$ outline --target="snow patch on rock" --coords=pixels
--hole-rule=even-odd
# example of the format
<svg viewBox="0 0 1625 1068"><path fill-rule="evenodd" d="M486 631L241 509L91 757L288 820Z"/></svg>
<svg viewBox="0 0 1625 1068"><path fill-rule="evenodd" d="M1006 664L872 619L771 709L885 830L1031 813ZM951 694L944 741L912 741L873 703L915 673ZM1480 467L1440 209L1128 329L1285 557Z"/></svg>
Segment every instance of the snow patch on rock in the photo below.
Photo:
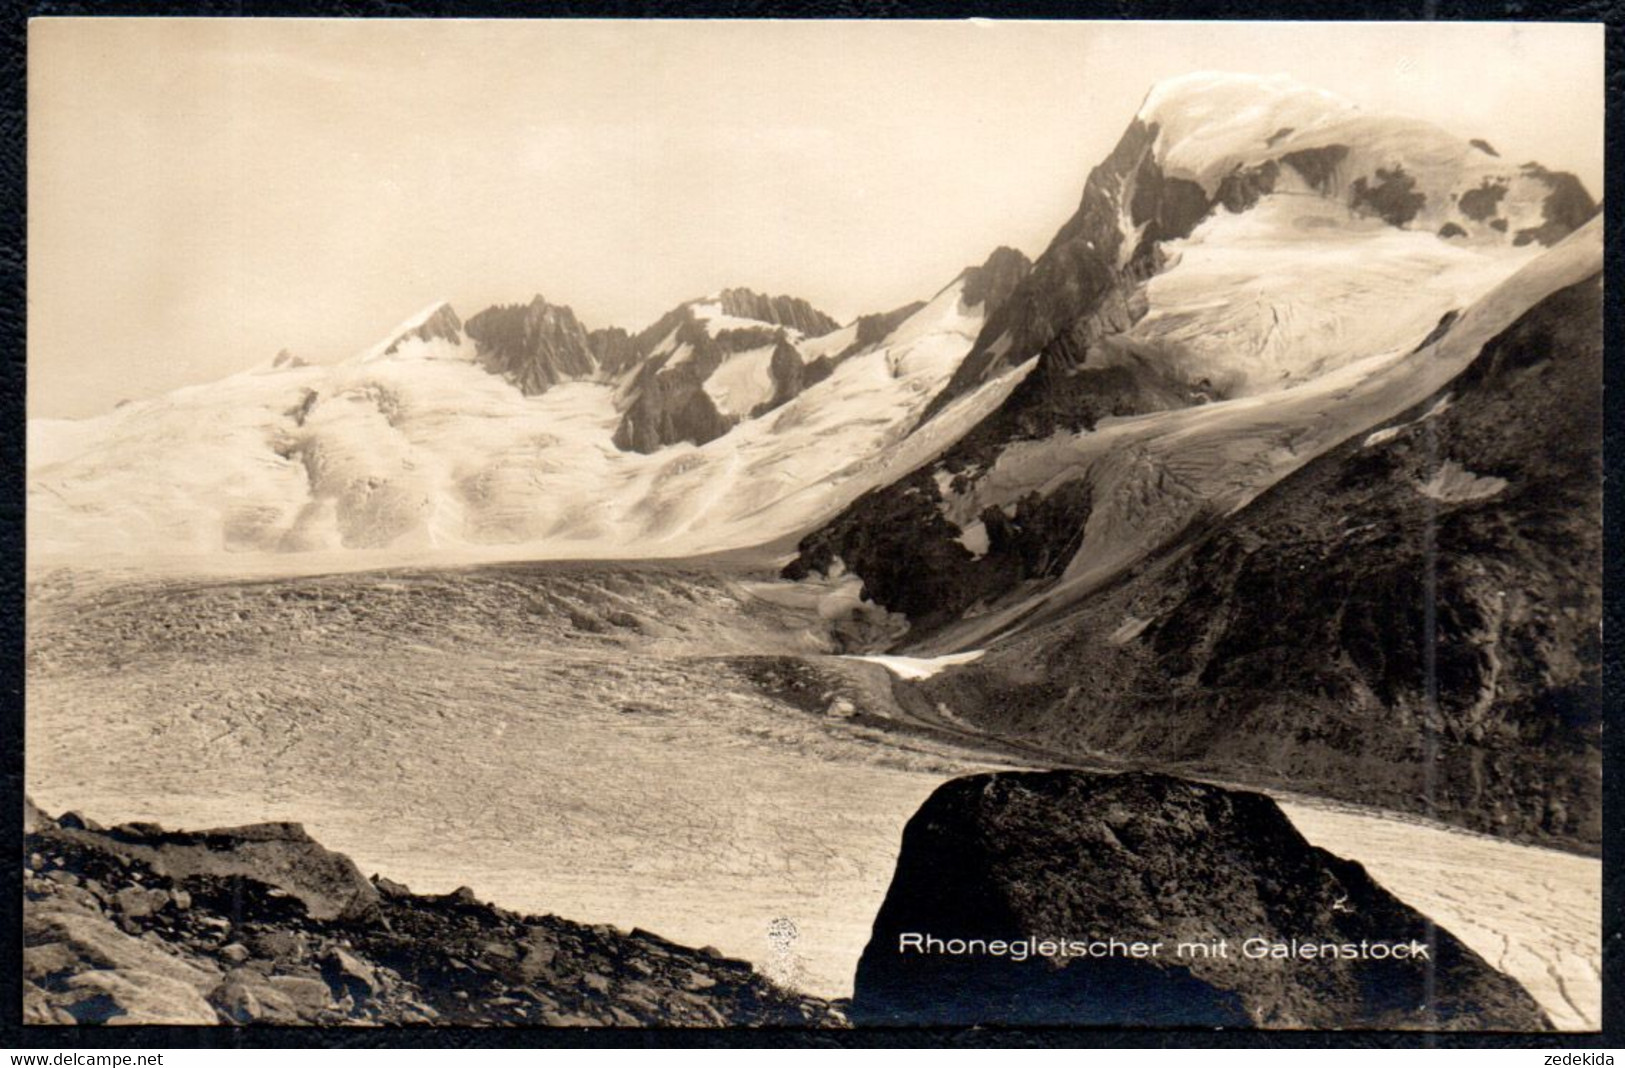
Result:
<svg viewBox="0 0 1625 1068"><path fill-rule="evenodd" d="M1497 495L1508 486L1507 480L1494 476L1479 476L1466 469L1454 460L1449 460L1438 467L1428 480L1418 485L1418 490L1422 495L1443 502L1461 502L1489 498Z"/></svg>
<svg viewBox="0 0 1625 1068"><path fill-rule="evenodd" d="M930 678L948 668L976 661L984 655L985 650L970 651L927 658L878 654L849 656L844 658L880 664L902 679L914 681Z"/></svg>

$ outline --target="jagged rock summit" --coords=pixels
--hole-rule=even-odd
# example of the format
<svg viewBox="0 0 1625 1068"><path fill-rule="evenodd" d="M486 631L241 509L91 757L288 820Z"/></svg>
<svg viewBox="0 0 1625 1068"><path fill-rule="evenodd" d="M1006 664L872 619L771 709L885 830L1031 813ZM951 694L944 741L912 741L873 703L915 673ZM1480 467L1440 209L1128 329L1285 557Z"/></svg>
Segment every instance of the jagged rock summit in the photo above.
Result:
<svg viewBox="0 0 1625 1068"><path fill-rule="evenodd" d="M470 318L465 329L476 345L476 359L491 372L509 379L526 395L538 394L562 381L587 378L602 373L612 376L622 354L610 350L609 343L613 336L607 331L587 331L569 306L555 306L538 294L528 304L493 306ZM600 357L610 356L608 368Z"/></svg>
<svg viewBox="0 0 1625 1068"><path fill-rule="evenodd" d="M907 824L894 876L857 971L851 1018L857 1024L1010 1024L1545 1031L1550 1025L1527 992L1456 939L1377 885L1361 866L1309 845L1268 797L1150 774L1105 775L1063 771L998 773L960 778L938 788Z"/></svg>

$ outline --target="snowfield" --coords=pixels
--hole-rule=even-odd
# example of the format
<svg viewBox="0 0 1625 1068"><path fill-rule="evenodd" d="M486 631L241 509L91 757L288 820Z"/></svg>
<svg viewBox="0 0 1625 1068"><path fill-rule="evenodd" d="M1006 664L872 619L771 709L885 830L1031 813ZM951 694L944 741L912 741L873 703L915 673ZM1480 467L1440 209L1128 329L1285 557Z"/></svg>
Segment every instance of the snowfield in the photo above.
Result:
<svg viewBox="0 0 1625 1068"><path fill-rule="evenodd" d="M949 667L973 662L985 654L982 649L930 658L924 658L890 655L862 655L848 657L852 659L880 664L902 679L919 680L932 677Z"/></svg>
<svg viewBox="0 0 1625 1068"><path fill-rule="evenodd" d="M981 308L964 306L958 282L905 322L879 346L843 361L827 380L705 446L678 444L649 455L622 452L610 442L619 417L616 382L569 381L531 398L474 363L467 346L413 337L338 365L260 368L80 421L36 420L29 423L30 553L38 558L115 559L130 564L231 553L242 571L300 566L273 556L358 551L371 567L430 550L479 557L672 557L761 544L817 524L864 491L923 462L999 403L1025 372L1019 369L967 396L921 435L902 435L966 353L982 321ZM705 384L724 410L742 414L772 395L766 348L735 355ZM432 308L397 328L409 333L434 313Z"/></svg>
<svg viewBox="0 0 1625 1068"><path fill-rule="evenodd" d="M1245 213L1217 212L1185 239L1164 245L1172 264L1147 285L1148 313L1123 338L1136 351L1157 353L1188 382L1206 379L1215 396L1249 396L1302 384L1363 358L1412 349L1450 310L1461 310L1535 258L1540 247L1467 247L1440 240L1430 232L1397 229L1378 220L1354 215L1345 205L1303 192L1276 192Z"/></svg>
<svg viewBox="0 0 1625 1068"><path fill-rule="evenodd" d="M1215 72L1199 72L1162 81L1148 94L1137 118L1158 128L1154 153L1166 176L1196 181L1211 197L1225 176L1292 153L1313 153L1331 148L1337 156L1327 160L1323 191L1342 201L1357 179L1381 185L1379 172L1402 171L1426 199L1406 226L1431 235L1447 222L1456 224L1473 243L1504 242L1502 234L1543 225L1543 206L1551 187L1540 178L1431 123L1397 115L1368 113L1334 94L1305 85L1285 75L1261 76ZM1495 205L1507 226L1498 232L1462 208L1462 198L1487 183L1505 186ZM1290 180L1295 172L1288 166L1281 174Z"/></svg>

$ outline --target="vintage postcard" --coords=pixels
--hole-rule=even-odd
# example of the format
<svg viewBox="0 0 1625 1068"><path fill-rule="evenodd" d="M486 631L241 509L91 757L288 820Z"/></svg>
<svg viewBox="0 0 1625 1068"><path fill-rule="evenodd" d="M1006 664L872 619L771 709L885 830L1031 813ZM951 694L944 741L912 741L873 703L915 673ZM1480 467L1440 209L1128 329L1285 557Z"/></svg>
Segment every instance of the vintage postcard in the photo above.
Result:
<svg viewBox="0 0 1625 1068"><path fill-rule="evenodd" d="M1601 1028L1602 27L1583 24L55 19L29 27L25 1023L793 1028L976 1024L1532 1031Z"/></svg>

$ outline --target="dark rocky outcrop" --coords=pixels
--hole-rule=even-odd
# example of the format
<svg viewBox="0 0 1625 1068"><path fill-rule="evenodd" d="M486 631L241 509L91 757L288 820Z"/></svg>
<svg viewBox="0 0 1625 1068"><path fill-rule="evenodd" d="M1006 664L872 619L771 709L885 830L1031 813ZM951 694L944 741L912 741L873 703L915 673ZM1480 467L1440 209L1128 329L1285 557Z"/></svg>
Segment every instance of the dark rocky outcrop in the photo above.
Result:
<svg viewBox="0 0 1625 1068"><path fill-rule="evenodd" d="M1189 385L1160 376L1144 364L1085 367L1069 342L1052 346L1004 404L931 463L890 484L864 493L828 523L800 539L797 557L781 571L784 577L797 581L815 572L828 573L838 558L850 572L863 576L866 597L889 610L907 614L914 634L930 633L986 599L1011 592L1028 581L1055 577L1077 547L1092 507L1090 485L1081 479L1062 479L1045 494L1032 493L1016 503L1013 515L981 515L990 537L987 552L978 557L962 544L962 531L942 515L943 493L936 471L958 478L990 467L1011 442L1043 439L1056 432L1092 429L1101 418L1182 407L1201 400Z"/></svg>
<svg viewBox="0 0 1625 1068"><path fill-rule="evenodd" d="M1016 366L1063 337L1076 349L1109 332L1124 329L1135 319L1121 290L1148 275L1156 267L1155 242L1185 235L1206 212L1206 198L1190 192L1191 183L1165 179L1153 156L1157 127L1135 120L1106 160L1089 174L1079 208L998 309L988 316L971 349L942 393L931 402L921 421L931 418L953 399L1008 367ZM1135 249L1124 249L1120 206L1128 206L1133 224L1147 227Z"/></svg>
<svg viewBox="0 0 1625 1068"><path fill-rule="evenodd" d="M647 359L636 372L613 442L620 450L650 453L668 445L686 441L701 445L723 435L734 425L734 420L720 413L703 387L706 380L732 351L743 351L763 342L771 344L776 333L765 326L761 332L726 331L724 337L714 338L686 305L667 315L636 338L640 347L657 345L674 331L673 350ZM681 360L674 359L674 353L686 353Z"/></svg>
<svg viewBox="0 0 1625 1068"><path fill-rule="evenodd" d="M966 306L981 306L985 317L996 314L1032 269L1032 262L1018 250L1000 245L980 267L967 269L963 275L964 282L961 299Z"/></svg>
<svg viewBox="0 0 1625 1068"><path fill-rule="evenodd" d="M1280 162L1296 171L1308 185L1323 194L1329 194L1335 187L1339 170L1349 153L1349 146L1340 144L1331 144L1314 148L1304 149L1286 153L1280 157Z"/></svg>
<svg viewBox="0 0 1625 1068"><path fill-rule="evenodd" d="M1594 201L1576 176L1566 172L1553 172L1535 163L1526 163L1521 172L1545 184L1550 191L1542 204L1543 221L1542 226L1522 229L1514 235L1514 245L1524 245L1534 241L1547 246L1553 245L1584 224L1600 210L1600 205Z"/></svg>
<svg viewBox="0 0 1625 1068"><path fill-rule="evenodd" d="M1499 206L1506 194L1508 186L1505 180L1497 181L1485 178L1479 186L1460 195L1458 202L1459 211L1471 221L1484 222L1497 215Z"/></svg>
<svg viewBox="0 0 1625 1068"><path fill-rule="evenodd" d="M527 395L540 394L561 381L592 377L599 370L592 337L568 306L552 305L538 294L528 304L500 305L486 309L469 319L465 329L475 343L477 358L490 371L508 379ZM623 342L604 333L598 345L621 363L632 362Z"/></svg>
<svg viewBox="0 0 1625 1068"><path fill-rule="evenodd" d="M723 289L718 299L722 312L727 315L795 329L807 337L818 337L838 329L840 324L802 299L783 295L770 297L744 288Z"/></svg>
<svg viewBox="0 0 1625 1068"><path fill-rule="evenodd" d="M986 535L986 550L975 554L963 543L962 532L941 514L942 495L934 475L923 468L893 487L867 492L833 522L805 537L798 546L798 557L783 569L784 577L799 581L814 572L829 573L837 559L864 578L866 599L907 616L915 632L926 632L955 618L979 601L995 598L1029 580L1055 578L1077 550L1092 505L1091 484L1081 479L1067 480L1046 494L1031 493L1016 502L1010 513L991 507L980 516Z"/></svg>
<svg viewBox="0 0 1625 1068"><path fill-rule="evenodd" d="M384 877L364 878L349 859L321 848L295 824L272 824L190 833L133 823L101 831L78 819L53 820L29 803L25 815L23 1022L33 1024L83 1023L650 1026L839 1026L845 1021L829 1004L776 987L740 961L674 944L648 932L579 924L552 916L524 916L482 902L466 887L446 895L419 895Z"/></svg>
<svg viewBox="0 0 1625 1068"><path fill-rule="evenodd" d="M855 341L837 359L877 344L886 339L904 322L924 307L926 302L914 301L888 312L863 315L858 318Z"/></svg>
<svg viewBox="0 0 1625 1068"><path fill-rule="evenodd" d="M623 329L614 327L590 331L588 335L589 350L601 376L609 378L617 378L633 368L642 357L631 335Z"/></svg>
<svg viewBox="0 0 1625 1068"><path fill-rule="evenodd" d="M858 968L851 1015L857 1024L1025 1024L1533 1031L1551 1026L1527 992L1456 939L1376 884L1361 866L1309 845L1268 797L1155 775L1024 772L972 776L951 781L934 792L907 825L893 879ZM904 935L1004 944L1005 953L914 952ZM1268 944L1349 946L1312 959L1245 956L1249 938ZM1372 944L1420 946L1428 959L1378 959ZM1076 955L1077 943L1107 943L1102 956ZM1027 944L1026 960L1016 960L1011 943Z"/></svg>
<svg viewBox="0 0 1625 1068"><path fill-rule="evenodd" d="M1253 167L1239 167L1221 179L1215 198L1226 210L1234 214L1249 210L1265 195L1274 192L1280 173L1280 166L1276 161L1270 160Z"/></svg>
<svg viewBox="0 0 1625 1068"><path fill-rule="evenodd" d="M834 320L797 297L766 297L745 289L727 289L713 301L726 316L759 320L761 326L720 329L714 334L694 308L700 301L684 303L632 338L632 346L645 356L629 387L621 421L612 440L621 450L648 453L682 441L702 445L728 432L741 417L720 412L704 388L705 381L731 355L772 345L770 371L776 388L770 400L745 416L759 415L793 399L801 390L829 375L833 361L810 371L786 331L795 330L805 336L818 336L836 327Z"/></svg>
<svg viewBox="0 0 1625 1068"><path fill-rule="evenodd" d="M856 321L856 334L853 341L837 353L820 356L805 363L802 372L802 389L828 378L834 369L846 360L870 349L884 341L904 322L925 306L924 301L915 301L887 312L862 315Z"/></svg>
<svg viewBox="0 0 1625 1068"><path fill-rule="evenodd" d="M1277 484L1245 508L1053 621L1002 643L975 664L921 688L992 732L1070 752L1110 754L1424 814L1500 836L1595 852L1601 835L1602 301L1600 276L1544 298L1486 346L1455 381L1374 432L1357 435Z"/></svg>
<svg viewBox="0 0 1625 1068"><path fill-rule="evenodd" d="M785 338L779 337L775 341L769 364L769 373L774 385L774 392L770 399L752 410L750 416L755 417L775 409L796 397L809 385L826 376L810 372L799 351Z"/></svg>
<svg viewBox="0 0 1625 1068"><path fill-rule="evenodd" d="M1350 187L1349 205L1353 210L1377 215L1391 226L1404 227L1426 206L1427 196L1416 188L1416 179L1396 164L1393 168L1377 168L1372 181L1363 176L1356 178Z"/></svg>

